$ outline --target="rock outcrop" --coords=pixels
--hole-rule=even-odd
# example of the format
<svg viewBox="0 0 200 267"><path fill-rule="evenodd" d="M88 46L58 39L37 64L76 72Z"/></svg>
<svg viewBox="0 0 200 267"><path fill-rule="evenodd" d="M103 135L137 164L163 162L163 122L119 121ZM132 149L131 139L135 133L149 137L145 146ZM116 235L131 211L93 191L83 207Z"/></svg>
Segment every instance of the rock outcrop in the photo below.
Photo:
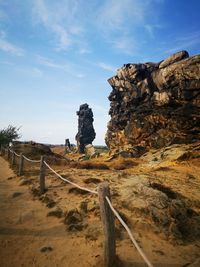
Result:
<svg viewBox="0 0 200 267"><path fill-rule="evenodd" d="M91 144L95 138L96 134L93 127L93 113L91 108L89 108L88 104L82 104L80 107L79 111L77 111L78 119L78 132L76 136L77 145L79 153L84 153L85 147L86 145Z"/></svg>
<svg viewBox="0 0 200 267"><path fill-rule="evenodd" d="M191 143L200 140L200 55L190 57L186 51L181 51L158 63L130 64L126 64L118 70L116 75L108 80L113 89L109 97L111 102L109 113L111 117L106 136L106 143L112 152L126 151L132 156L136 156L140 155L151 148L159 148L176 143Z"/></svg>
<svg viewBox="0 0 200 267"><path fill-rule="evenodd" d="M122 202L121 205L131 212L135 219L136 218L142 216L143 218L143 223L147 223L149 227L150 226L157 226L158 233L159 232L165 233L166 237L173 240L174 239L191 240L199 239L200 235L200 214L197 207L199 203L194 202L181 194L173 190L169 187L159 182L153 182L151 178L149 179L147 176L138 174L137 177L129 175L129 178L126 184L120 188Z"/></svg>

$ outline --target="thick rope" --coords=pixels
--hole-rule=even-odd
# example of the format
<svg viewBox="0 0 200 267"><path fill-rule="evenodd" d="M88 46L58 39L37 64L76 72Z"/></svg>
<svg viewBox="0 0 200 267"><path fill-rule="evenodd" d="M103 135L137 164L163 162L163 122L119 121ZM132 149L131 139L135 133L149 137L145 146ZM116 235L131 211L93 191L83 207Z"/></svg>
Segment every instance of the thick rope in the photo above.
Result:
<svg viewBox="0 0 200 267"><path fill-rule="evenodd" d="M18 157L20 157L20 154L18 154L14 151L12 152Z"/></svg>
<svg viewBox="0 0 200 267"><path fill-rule="evenodd" d="M109 205L109 206L113 212L114 214L118 219L123 226L126 230L131 240L141 256L149 267L153 267L153 266L146 256L142 250L139 246L137 242L134 238L128 226L127 225L120 216L118 212L115 210L110 201L108 197L107 196L105 197Z"/></svg>
<svg viewBox="0 0 200 267"><path fill-rule="evenodd" d="M12 154L13 153L18 157L20 157L20 155L15 152L15 151L8 148L7 151L9 150ZM5 148L5 150L6 150L6 149Z"/></svg>
<svg viewBox="0 0 200 267"><path fill-rule="evenodd" d="M30 159L23 155L23 158L28 161L31 162L35 163L39 163L41 161L39 160L34 160ZM15 152L15 151L8 148L9 151L14 153L16 156L20 157L20 155Z"/></svg>
<svg viewBox="0 0 200 267"><path fill-rule="evenodd" d="M36 163L40 163L40 160L32 160L23 155L23 158L28 161L31 162Z"/></svg>
<svg viewBox="0 0 200 267"><path fill-rule="evenodd" d="M82 187L78 185L77 184L72 182L65 178L60 175L54 170L44 161L44 164L57 176L62 180L80 189L94 194L98 194L98 192L93 190L88 189L84 187Z"/></svg>

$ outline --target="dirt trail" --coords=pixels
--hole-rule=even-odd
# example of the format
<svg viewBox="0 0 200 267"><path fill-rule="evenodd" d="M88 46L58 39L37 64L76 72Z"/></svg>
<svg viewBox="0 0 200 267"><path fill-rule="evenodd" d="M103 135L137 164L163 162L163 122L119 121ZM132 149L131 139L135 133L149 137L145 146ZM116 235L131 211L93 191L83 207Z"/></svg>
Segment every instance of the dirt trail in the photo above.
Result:
<svg viewBox="0 0 200 267"><path fill-rule="evenodd" d="M64 223L57 218L46 216L49 210L44 204L34 198L27 186L20 186L20 178L16 176L10 168L8 164L4 159L0 157L0 208L1 212L0 221L0 267L22 266L55 267L71 266L75 267L80 266L80 261L82 266L94 266L96 261L95 254L96 248L95 244L89 244L81 237L75 237L66 232ZM46 250L47 250L43 252L40 250Z"/></svg>

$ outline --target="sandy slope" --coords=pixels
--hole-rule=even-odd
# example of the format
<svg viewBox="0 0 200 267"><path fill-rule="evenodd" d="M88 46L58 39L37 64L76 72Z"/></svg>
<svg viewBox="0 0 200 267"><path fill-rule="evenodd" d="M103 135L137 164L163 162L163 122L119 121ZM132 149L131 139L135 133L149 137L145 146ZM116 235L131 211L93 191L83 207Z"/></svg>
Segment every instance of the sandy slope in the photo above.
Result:
<svg viewBox="0 0 200 267"><path fill-rule="evenodd" d="M1 212L0 221L0 267L36 266L41 267L85 266L94 266L96 249L95 244L89 244L81 237L76 239L65 231L65 225L57 218L45 216L49 210L38 200L34 200L32 195L26 186L19 186L19 178L10 170L7 162L0 157L0 208ZM44 247L51 247L52 251L43 252L39 251Z"/></svg>
<svg viewBox="0 0 200 267"><path fill-rule="evenodd" d="M98 199L95 195L87 194L77 191L74 187L59 180L51 173L47 173L46 180L47 191L42 197L34 196L30 189L38 189L38 173L28 170L24 176L19 178L10 170L7 162L0 157L0 208L1 212L0 223L0 266L4 267L19 266L29 266L48 267L53 266L63 267L94 266L103 267L101 260L103 251L102 242L103 238L101 220L100 222ZM95 189L99 181L109 181L112 193L112 203L128 220L128 224L137 240L155 267L174 267L199 266L191 264L200 258L200 245L199 240L191 242L171 242L164 236L162 232L140 213L136 213L133 208L137 207L139 212L141 207L141 197L133 198L127 194L131 190L135 190L136 181L143 181L145 177L156 182L160 181L167 186L189 198L193 202L198 204L200 193L198 185L200 180L199 171L199 159L194 166L190 161L191 165L181 164L175 165L169 162L164 165L155 165L156 160L151 163L148 158L148 164L144 163L127 170L78 169L67 166L52 166L63 176L83 186ZM123 267L142 267L146 266L119 223L116 220L117 232L117 253L123 263ZM65 214L61 219L47 216L48 212L56 209L60 209L67 214L76 209L82 217L80 225L84 227L80 230L69 230L69 226L63 223ZM52 251L40 252L42 247L51 247ZM56 206L51 208L46 207L53 200ZM29 185L20 185L23 181L30 181Z"/></svg>

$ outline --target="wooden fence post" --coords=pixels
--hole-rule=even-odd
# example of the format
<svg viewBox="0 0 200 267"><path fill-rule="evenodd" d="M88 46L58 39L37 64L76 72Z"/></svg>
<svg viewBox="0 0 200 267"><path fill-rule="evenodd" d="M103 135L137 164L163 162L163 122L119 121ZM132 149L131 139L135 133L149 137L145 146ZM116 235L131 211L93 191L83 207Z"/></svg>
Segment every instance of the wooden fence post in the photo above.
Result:
<svg viewBox="0 0 200 267"><path fill-rule="evenodd" d="M103 223L104 239L104 266L107 267L114 267L114 265L116 261L116 252L115 233L114 216L107 202L105 197L108 197L110 200L110 192L109 187L107 182L104 182L98 185L98 192L100 205L100 209L101 219Z"/></svg>
<svg viewBox="0 0 200 267"><path fill-rule="evenodd" d="M12 155L11 166L12 168L15 164L15 155L14 151L12 151Z"/></svg>
<svg viewBox="0 0 200 267"><path fill-rule="evenodd" d="M44 160L44 156L41 156L40 167L40 173L39 177L40 183L40 192L42 195L45 191L45 167Z"/></svg>
<svg viewBox="0 0 200 267"><path fill-rule="evenodd" d="M3 145L2 146L1 150L2 149L1 155L4 156L5 154L5 149Z"/></svg>
<svg viewBox="0 0 200 267"><path fill-rule="evenodd" d="M7 156L9 162L10 159L10 151L9 146L7 150Z"/></svg>
<svg viewBox="0 0 200 267"><path fill-rule="evenodd" d="M23 155L24 154L20 153L20 157L19 166L19 173L18 173L20 177L23 173L24 161Z"/></svg>

